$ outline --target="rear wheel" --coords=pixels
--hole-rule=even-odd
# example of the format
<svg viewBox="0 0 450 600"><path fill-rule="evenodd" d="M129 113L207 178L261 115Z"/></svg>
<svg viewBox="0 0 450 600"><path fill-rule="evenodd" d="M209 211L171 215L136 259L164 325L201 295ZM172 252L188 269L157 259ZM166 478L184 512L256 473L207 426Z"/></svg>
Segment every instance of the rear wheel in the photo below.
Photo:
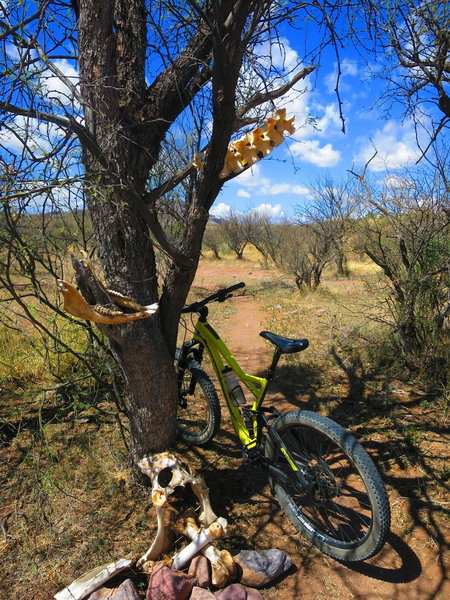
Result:
<svg viewBox="0 0 450 600"><path fill-rule="evenodd" d="M285 457L275 436L269 432L266 442L265 452L268 463L276 468L270 471L271 484L280 505L299 532L327 555L342 561L360 561L375 555L384 544L390 525L390 513L388 499L383 483L373 462L362 447L351 434L331 420L321 415L307 411L293 411L278 418L272 429L279 435L298 471L294 470ZM306 485L296 476L299 471L307 481Z"/></svg>
<svg viewBox="0 0 450 600"><path fill-rule="evenodd" d="M210 441L219 430L221 417L220 404L216 391L209 377L198 362L192 357L188 357L181 387L179 392L180 398L177 419L177 427L179 435L186 443L193 445L203 445ZM179 355L177 350L177 359Z"/></svg>

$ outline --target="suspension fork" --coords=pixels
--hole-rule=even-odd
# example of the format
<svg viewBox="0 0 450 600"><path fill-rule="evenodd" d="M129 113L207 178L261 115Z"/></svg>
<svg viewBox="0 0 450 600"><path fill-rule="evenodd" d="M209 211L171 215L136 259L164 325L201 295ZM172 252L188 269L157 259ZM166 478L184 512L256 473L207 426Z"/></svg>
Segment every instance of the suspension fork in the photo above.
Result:
<svg viewBox="0 0 450 600"><path fill-rule="evenodd" d="M176 373L178 389L180 390L180 405L184 408L186 403L184 399L184 407L182 395L183 396L194 393L197 380L194 374L192 374L190 383L188 389L182 390L183 379L187 366L188 355L193 355L195 359L198 363L201 363L203 356L203 346L196 340L193 339L183 343L181 350L180 348L181 355L177 363L177 371ZM194 348L195 344L199 346L198 348Z"/></svg>

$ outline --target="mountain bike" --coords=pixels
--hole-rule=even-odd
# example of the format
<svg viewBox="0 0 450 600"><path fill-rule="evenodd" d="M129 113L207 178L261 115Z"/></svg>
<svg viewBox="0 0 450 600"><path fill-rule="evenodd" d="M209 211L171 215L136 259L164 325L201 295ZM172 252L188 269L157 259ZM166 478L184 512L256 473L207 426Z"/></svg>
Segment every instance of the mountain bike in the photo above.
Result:
<svg viewBox="0 0 450 600"><path fill-rule="evenodd" d="M306 410L296 410L281 414L273 407L262 406L281 355L302 352L309 346L308 340L283 337L264 330L259 334L274 346L273 357L265 378L244 372L224 342L208 321L208 303L223 302L246 284L238 283L184 307L182 313L196 314L192 339L183 342L176 352L176 369L179 391L178 430L181 437L187 444L202 445L212 440L219 429L221 420L220 402L214 386L202 363L206 351L209 356L226 403L234 429L240 441L245 461L251 463L258 461L267 467L270 487L279 504L299 532L325 554L342 561L362 561L376 554L382 548L390 527L390 514L388 498L381 478L371 458L351 434L328 417Z"/></svg>

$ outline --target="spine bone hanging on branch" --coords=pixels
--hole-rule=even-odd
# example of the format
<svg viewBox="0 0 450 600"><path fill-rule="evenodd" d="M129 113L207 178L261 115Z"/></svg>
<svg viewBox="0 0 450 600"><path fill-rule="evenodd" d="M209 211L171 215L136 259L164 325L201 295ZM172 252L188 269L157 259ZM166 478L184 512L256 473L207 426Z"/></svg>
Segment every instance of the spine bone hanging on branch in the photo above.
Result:
<svg viewBox="0 0 450 600"><path fill-rule="evenodd" d="M258 127L238 140L230 143L226 154L223 168L219 175L220 179L224 179L233 174L238 174L250 167L259 160L270 154L274 147L279 146L285 139L284 132L286 131L291 135L296 131L293 123L295 116L286 119L286 109L280 109L275 112L275 116L267 119L266 124L266 128ZM203 157L201 153L194 154L192 164L197 170L201 170Z"/></svg>

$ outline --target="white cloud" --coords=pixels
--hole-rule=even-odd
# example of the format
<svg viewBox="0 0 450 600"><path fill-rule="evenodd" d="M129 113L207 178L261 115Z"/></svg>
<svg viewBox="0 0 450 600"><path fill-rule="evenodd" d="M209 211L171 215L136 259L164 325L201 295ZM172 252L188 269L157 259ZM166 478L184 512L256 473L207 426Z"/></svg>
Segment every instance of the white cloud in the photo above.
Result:
<svg viewBox="0 0 450 600"><path fill-rule="evenodd" d="M414 126L411 122L401 123L391 120L386 123L382 129L377 130L375 134L372 138L372 143L365 144L361 151L355 158L355 162L360 163L366 163L373 155L376 148L378 153L374 160L369 163L369 170L377 172L409 166L415 163L421 154L417 144Z"/></svg>
<svg viewBox="0 0 450 600"><path fill-rule="evenodd" d="M341 70L343 75L347 75L356 76L358 73L358 67L356 62L348 59L344 59L341 63Z"/></svg>
<svg viewBox="0 0 450 600"><path fill-rule="evenodd" d="M37 120L21 116L16 116L12 124L10 124L10 130L4 129L0 131L0 142L8 149L15 152L22 152L25 146L37 156L40 156L50 151L56 139L63 134L62 130L55 125L37 121Z"/></svg>
<svg viewBox="0 0 450 600"><path fill-rule="evenodd" d="M244 171L236 178L231 181L235 182L248 188L255 188L257 187L261 189L269 187L271 184L271 180L261 174L261 165L257 163L250 168Z"/></svg>
<svg viewBox="0 0 450 600"><path fill-rule="evenodd" d="M214 215L215 217L222 218L227 217L230 213L231 209L232 211L231 206L221 202L216 205L215 203L211 209L211 215Z"/></svg>
<svg viewBox="0 0 450 600"><path fill-rule="evenodd" d="M74 95L72 89L70 89L62 79L49 70L46 70L41 76L41 82L45 91L46 97L50 100L56 100L65 105L74 103ZM78 71L65 59L60 60L56 60L52 63L75 88L78 84L79 80Z"/></svg>
<svg viewBox="0 0 450 600"><path fill-rule="evenodd" d="M257 207L253 208L248 211L250 213L263 215L272 218L283 217L284 213L280 204L272 205L269 203L262 203Z"/></svg>
<svg viewBox="0 0 450 600"><path fill-rule="evenodd" d="M269 178L262 174L261 165L257 162L252 168L245 171L231 182L242 185L245 189L241 189L237 192L238 196L249 198L253 195L264 196L272 196L284 194L309 196L310 189L302 185L285 182L281 183L275 183Z"/></svg>
<svg viewBox="0 0 450 600"><path fill-rule="evenodd" d="M282 208L281 204L277 204L273 205L269 203L263 203L258 206L248 209L247 212L251 214L260 214L268 217L272 219L280 218L286 216ZM211 215L220 218L226 218L230 215L230 211L236 214L244 214L244 211L238 210L233 210L230 205L221 202L211 208Z"/></svg>
<svg viewBox="0 0 450 600"><path fill-rule="evenodd" d="M300 61L298 53L290 46L290 42L285 38L279 38L281 39L271 42L266 42L258 46L256 50L260 58L260 62L268 68L272 66L278 69L285 69L289 70L299 65Z"/></svg>
<svg viewBox="0 0 450 600"><path fill-rule="evenodd" d="M278 184L273 184L270 189L271 195L287 194L308 196L310 192L309 188L305 186L292 184L288 183L280 183Z"/></svg>
<svg viewBox="0 0 450 600"><path fill-rule="evenodd" d="M341 153L333 148L331 144L329 143L324 146L320 147L320 142L317 140L305 140L305 141L293 143L290 148L293 155L298 157L302 160L320 167L328 167L335 166L340 161Z"/></svg>
<svg viewBox="0 0 450 600"><path fill-rule="evenodd" d="M353 89L344 79L344 77L349 76L356 77L359 72L357 62L345 58L340 64L341 76L339 80L339 91L349 91ZM328 92L334 94L336 86L338 82L338 67L337 63L334 63L334 69L323 79Z"/></svg>

